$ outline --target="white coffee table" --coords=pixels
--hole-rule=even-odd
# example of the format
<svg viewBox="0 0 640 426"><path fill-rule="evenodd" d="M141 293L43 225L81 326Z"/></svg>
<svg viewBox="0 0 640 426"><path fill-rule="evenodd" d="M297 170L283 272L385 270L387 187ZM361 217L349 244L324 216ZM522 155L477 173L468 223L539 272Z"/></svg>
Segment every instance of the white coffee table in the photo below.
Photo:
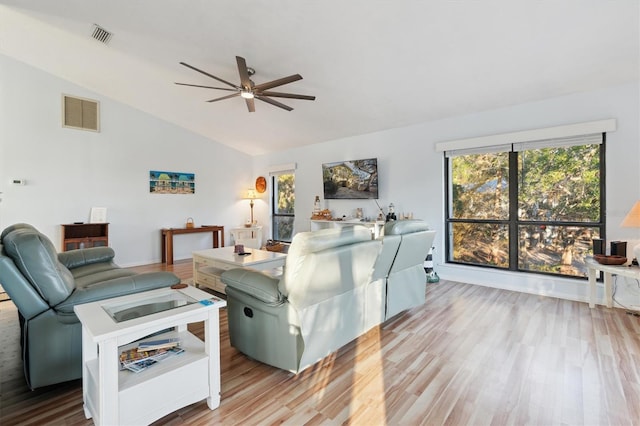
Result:
<svg viewBox="0 0 640 426"><path fill-rule="evenodd" d="M96 425L148 424L180 408L206 398L209 408L213 410L220 405L220 392L219 308L226 306L226 302L192 286L180 290L160 289L75 306L74 310L82 325L83 397L85 416L93 419ZM174 330L152 337L156 339L174 337L180 338L184 353L163 360L141 372L135 373L119 369L119 354L126 349L137 347L137 343L131 343L153 333L172 328ZM204 320L204 342L187 331L187 324ZM152 313L151 305L161 306L167 310ZM206 305L198 301L210 301ZM114 316L119 318L120 322L115 321Z"/></svg>
<svg viewBox="0 0 640 426"><path fill-rule="evenodd" d="M227 270L237 268L250 268L263 271L267 271L275 275L282 274L282 268L285 264L286 254L264 250L254 249L244 249L251 254L245 256L234 253L234 246L202 250L193 252L193 273L194 285L207 287L224 294L225 292L225 286L220 279L220 275Z"/></svg>

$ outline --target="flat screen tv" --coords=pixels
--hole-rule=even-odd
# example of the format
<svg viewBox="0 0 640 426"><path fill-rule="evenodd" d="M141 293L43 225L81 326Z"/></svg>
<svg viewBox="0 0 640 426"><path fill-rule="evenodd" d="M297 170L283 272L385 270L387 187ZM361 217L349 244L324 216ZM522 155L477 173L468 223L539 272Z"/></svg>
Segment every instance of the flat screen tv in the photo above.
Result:
<svg viewBox="0 0 640 426"><path fill-rule="evenodd" d="M322 164L324 196L325 199L378 199L378 179L377 158L366 159L328 163Z"/></svg>

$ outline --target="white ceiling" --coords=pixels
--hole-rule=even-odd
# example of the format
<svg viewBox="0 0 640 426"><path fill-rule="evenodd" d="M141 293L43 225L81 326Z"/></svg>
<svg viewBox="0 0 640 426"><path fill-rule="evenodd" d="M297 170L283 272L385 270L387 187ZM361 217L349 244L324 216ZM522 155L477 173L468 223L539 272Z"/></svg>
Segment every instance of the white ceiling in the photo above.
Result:
<svg viewBox="0 0 640 426"><path fill-rule="evenodd" d="M522 103L575 92L585 91L639 80L639 0L502 0L498 1L406 0L61 0L0 0L0 52L128 105L250 154L264 153ZM277 91L316 95L316 101L279 99L295 109L290 112L256 101L256 113L249 113L241 97L213 103L204 102L229 92L178 86L174 82L219 86L218 82L178 64L183 61L233 83L239 83L235 55L243 56L258 73L252 78L256 84L297 73L304 79L281 87ZM108 46L89 38L94 22L115 34Z"/></svg>

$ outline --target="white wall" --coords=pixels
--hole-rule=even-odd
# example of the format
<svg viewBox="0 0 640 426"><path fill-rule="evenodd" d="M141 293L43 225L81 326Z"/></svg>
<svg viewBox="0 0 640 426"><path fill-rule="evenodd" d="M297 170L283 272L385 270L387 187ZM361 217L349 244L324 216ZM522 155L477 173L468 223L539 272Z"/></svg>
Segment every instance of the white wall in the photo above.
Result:
<svg viewBox="0 0 640 426"><path fill-rule="evenodd" d="M183 227L188 217L193 217L196 225L209 224L223 225L227 230L225 239L229 238L228 229L242 224L250 212L247 202L240 199L242 191L251 186L251 157L163 121L4 56L0 54L0 193L0 229L17 222L31 223L50 237L56 246L60 247L60 224L78 221L88 222L91 206L107 207L110 226L110 244L116 252L116 261L122 266L160 262L160 229L164 227ZM101 129L99 133L63 128L61 124L61 93L99 100L101 107ZM194 195L158 195L149 193L149 170L160 170L196 173L196 189ZM211 247L211 234L176 235L175 259L190 258L192 250ZM26 179L28 185L20 186L8 183L15 178Z"/></svg>
<svg viewBox="0 0 640 426"><path fill-rule="evenodd" d="M434 150L435 143L450 140L568 124L610 118L617 118L618 130L607 135L606 157L607 161L607 240L627 240L630 247L640 242L640 230L619 227L620 223L635 201L640 199L640 175L639 84L631 84L591 92L575 94L552 99L397 129L347 138L255 158L254 173L266 175L269 165L296 162L296 230L308 230L315 195L322 195L322 180L321 163L374 157L378 157L380 204L386 210L390 202L394 203L397 212L413 212L414 217L424 219L437 231L435 260L437 271L442 278L512 289L540 294L554 294L568 299L587 300L586 282L581 280L559 279L533 274L517 274L481 268L447 265L443 263L444 241L444 193L443 156ZM363 207L366 216L375 216L377 209L373 201L328 200L323 203L335 216L350 215L356 207ZM640 296L632 295L635 299L628 302L640 305ZM260 220L267 221L267 206Z"/></svg>

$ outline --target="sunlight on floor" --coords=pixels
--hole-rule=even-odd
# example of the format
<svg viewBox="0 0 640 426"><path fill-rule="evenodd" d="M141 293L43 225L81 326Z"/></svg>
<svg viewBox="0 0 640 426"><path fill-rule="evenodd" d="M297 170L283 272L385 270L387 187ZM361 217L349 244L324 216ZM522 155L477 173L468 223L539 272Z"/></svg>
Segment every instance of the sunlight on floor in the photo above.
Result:
<svg viewBox="0 0 640 426"><path fill-rule="evenodd" d="M385 368L381 347L381 339L380 328L376 327L356 340L356 352L354 366L353 384L349 409L351 420L357 423L370 424L377 423L386 418L386 408L384 374Z"/></svg>

